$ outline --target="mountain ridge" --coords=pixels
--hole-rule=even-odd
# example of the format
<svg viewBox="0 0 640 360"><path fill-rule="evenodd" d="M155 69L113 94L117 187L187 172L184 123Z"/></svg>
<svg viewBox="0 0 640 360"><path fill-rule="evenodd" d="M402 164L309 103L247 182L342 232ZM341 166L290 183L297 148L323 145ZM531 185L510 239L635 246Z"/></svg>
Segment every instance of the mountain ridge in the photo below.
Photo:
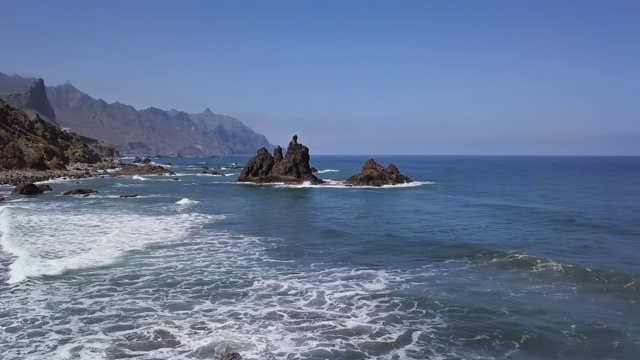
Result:
<svg viewBox="0 0 640 360"><path fill-rule="evenodd" d="M139 110L130 105L119 102L109 103L101 99L96 99L80 90L70 83L46 87L46 95L55 115L52 119L40 110L11 101L15 105L26 109L30 112L34 110L42 116L59 125L80 135L104 141L114 146L123 153L178 154L198 155L203 154L252 154L260 147L273 147L264 135L257 133L239 120L230 116L213 113L208 107L201 113L189 113L176 109L164 110L154 106ZM10 76L0 73L0 95L6 99L16 95L3 94L1 91L15 90L18 85L27 83L34 79L14 75Z"/></svg>

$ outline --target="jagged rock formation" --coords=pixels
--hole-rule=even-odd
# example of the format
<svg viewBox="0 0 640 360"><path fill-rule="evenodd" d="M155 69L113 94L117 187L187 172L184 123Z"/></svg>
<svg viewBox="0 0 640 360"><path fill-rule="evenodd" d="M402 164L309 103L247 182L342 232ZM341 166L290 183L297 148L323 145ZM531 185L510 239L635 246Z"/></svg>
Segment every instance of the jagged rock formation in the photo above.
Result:
<svg viewBox="0 0 640 360"><path fill-rule="evenodd" d="M313 184L320 184L324 182L311 173L309 149L305 146L297 142L297 135L294 135L288 147L285 155L283 156L281 146L276 147L272 156L267 149L263 147L259 149L256 156L250 159L247 165L243 170L237 180L239 182L268 183L298 183L309 182Z"/></svg>
<svg viewBox="0 0 640 360"><path fill-rule="evenodd" d="M364 164L360 173L347 179L346 183L349 185L360 186L375 186L377 187L385 185L394 185L414 182L409 177L402 175L394 164L391 164L386 168L380 165L372 159L368 159Z"/></svg>
<svg viewBox="0 0 640 360"><path fill-rule="evenodd" d="M0 98L0 167L9 170L15 169L58 170L63 169L65 165L71 162L98 163L101 159L100 155L90 148L74 135L64 131L55 125L42 119L37 113L32 121L23 110L13 107Z"/></svg>
<svg viewBox="0 0 640 360"><path fill-rule="evenodd" d="M42 118L55 124L56 120L55 112L48 99L46 92L46 87L43 79L39 78L28 87L21 92L6 96L4 97L8 103L16 107L26 110L31 117L38 115Z"/></svg>

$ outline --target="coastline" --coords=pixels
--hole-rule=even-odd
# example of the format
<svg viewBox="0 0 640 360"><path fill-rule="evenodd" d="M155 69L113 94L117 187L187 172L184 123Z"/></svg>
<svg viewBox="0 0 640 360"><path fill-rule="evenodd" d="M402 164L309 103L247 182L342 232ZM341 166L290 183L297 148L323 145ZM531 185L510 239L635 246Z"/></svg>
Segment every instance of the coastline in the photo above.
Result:
<svg viewBox="0 0 640 360"><path fill-rule="evenodd" d="M121 160L117 159L110 160L106 159L101 162L95 164L75 163L68 165L66 170L38 170L30 169L8 170L0 170L0 185L16 185L24 183L32 183L56 179L82 179L110 175L107 170L120 168L123 164Z"/></svg>

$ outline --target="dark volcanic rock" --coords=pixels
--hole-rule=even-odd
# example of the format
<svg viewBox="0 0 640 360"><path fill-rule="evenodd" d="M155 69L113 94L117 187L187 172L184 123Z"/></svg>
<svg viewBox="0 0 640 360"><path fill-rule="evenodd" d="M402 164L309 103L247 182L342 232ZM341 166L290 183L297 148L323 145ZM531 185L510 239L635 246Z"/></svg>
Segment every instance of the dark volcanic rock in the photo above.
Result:
<svg viewBox="0 0 640 360"><path fill-rule="evenodd" d="M123 194L118 197L122 198L134 198L140 196L137 194Z"/></svg>
<svg viewBox="0 0 640 360"><path fill-rule="evenodd" d="M12 193L14 194L27 195L34 195L43 194L41 193L45 192L36 185L32 183L28 183L24 184L20 184L15 187Z"/></svg>
<svg viewBox="0 0 640 360"><path fill-rule="evenodd" d="M313 173L317 173L318 171L315 167L311 167L311 172Z"/></svg>
<svg viewBox="0 0 640 360"><path fill-rule="evenodd" d="M52 190L51 186L47 184L43 184L41 185L37 185L39 189L43 191L44 192L51 192Z"/></svg>
<svg viewBox="0 0 640 360"><path fill-rule="evenodd" d="M78 189L74 189L63 193L63 195L84 195L86 196L90 194L97 193L99 192L92 189L84 188L80 188Z"/></svg>
<svg viewBox="0 0 640 360"><path fill-rule="evenodd" d="M129 165L123 165L122 169L115 173L116 176L121 175L165 175L163 174L176 175L174 173L161 166L147 164L142 166L127 164Z"/></svg>
<svg viewBox="0 0 640 360"><path fill-rule="evenodd" d="M136 156L132 162L133 163L135 164L142 163L142 159L143 158L139 157Z"/></svg>
<svg viewBox="0 0 640 360"><path fill-rule="evenodd" d="M0 195L0 202L4 202L5 200L5 198L4 197Z"/></svg>
<svg viewBox="0 0 640 360"><path fill-rule="evenodd" d="M402 175L394 164L391 164L386 168L380 165L372 159L368 159L364 164L360 173L349 178L346 182L348 185L363 186L373 186L394 185L413 182L409 177Z"/></svg>
<svg viewBox="0 0 640 360"><path fill-rule="evenodd" d="M225 176L225 174L215 170L214 170L210 172L211 175L216 176Z"/></svg>
<svg viewBox="0 0 640 360"><path fill-rule="evenodd" d="M313 184L321 184L323 181L314 176L309 165L309 149L305 146L297 143L297 135L294 135L283 158L282 153L282 148L278 146L275 148L273 157L265 147L258 150L257 155L251 159L241 173L237 181L239 182L270 183L278 182L291 183L298 183L309 182Z"/></svg>
<svg viewBox="0 0 640 360"><path fill-rule="evenodd" d="M150 158L146 157L143 159L142 159L141 163L144 164L149 164L153 161Z"/></svg>

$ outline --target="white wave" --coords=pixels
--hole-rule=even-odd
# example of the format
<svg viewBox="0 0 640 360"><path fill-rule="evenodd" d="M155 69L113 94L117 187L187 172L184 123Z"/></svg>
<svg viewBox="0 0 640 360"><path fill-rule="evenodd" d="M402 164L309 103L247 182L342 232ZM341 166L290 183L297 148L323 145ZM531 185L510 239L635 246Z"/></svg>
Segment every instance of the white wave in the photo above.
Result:
<svg viewBox="0 0 640 360"><path fill-rule="evenodd" d="M175 203L177 206L177 210L179 211L183 211L199 203L200 202L196 200L192 200L187 198L183 198Z"/></svg>
<svg viewBox="0 0 640 360"><path fill-rule="evenodd" d="M133 180L137 180L144 181L149 180L151 179L142 176L136 175L135 174L132 178Z"/></svg>
<svg viewBox="0 0 640 360"><path fill-rule="evenodd" d="M271 186L281 188L317 188L321 189L325 188L336 189L387 189L408 188L436 184L435 182L423 181L415 181L411 183L392 185L384 185L380 187L370 186L356 186L348 185L345 181L333 180L325 180L325 184L312 184L309 182L305 182L301 184L287 184L283 183L263 184L256 184L260 186Z"/></svg>
<svg viewBox="0 0 640 360"><path fill-rule="evenodd" d="M336 172L338 172L341 170L331 169L327 169L323 170L320 170L316 173L320 174Z"/></svg>
<svg viewBox="0 0 640 360"><path fill-rule="evenodd" d="M29 278L51 275L58 275L68 270L107 265L111 263L127 251L141 248L147 244L159 241L173 241L181 238L200 221L191 214L160 216L131 215L114 209L110 212L98 212L86 211L70 205L65 208L58 203L50 209L44 210L39 206L6 206L0 209L0 242L3 250L15 256L15 260L10 266L9 283L16 283Z"/></svg>

